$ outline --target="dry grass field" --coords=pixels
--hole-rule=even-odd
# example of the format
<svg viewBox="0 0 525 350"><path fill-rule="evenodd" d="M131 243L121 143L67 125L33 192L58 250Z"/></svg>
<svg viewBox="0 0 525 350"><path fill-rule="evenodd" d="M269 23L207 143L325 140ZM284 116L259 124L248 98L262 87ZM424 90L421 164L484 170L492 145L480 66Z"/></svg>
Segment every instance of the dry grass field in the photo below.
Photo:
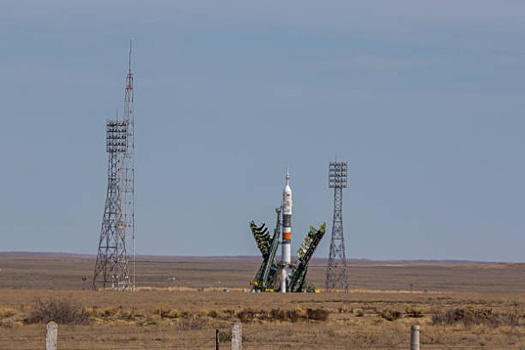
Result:
<svg viewBox="0 0 525 350"><path fill-rule="evenodd" d="M243 321L243 349L408 349L410 324L421 324L421 349L525 349L525 266L518 264L429 263L397 263L355 262L350 265L350 293L289 294L243 293L242 288L250 289L248 283L256 272L260 260L255 258L178 258L142 257L137 264L139 290L135 293L83 290L82 276L92 276L94 257L58 255L52 256L31 256L0 254L0 349L44 349L45 317L59 317L72 323L59 322L59 349L214 349L215 329L220 330L221 348L229 348L232 324ZM310 280L319 287L323 287L324 261L318 260L311 263Z"/></svg>

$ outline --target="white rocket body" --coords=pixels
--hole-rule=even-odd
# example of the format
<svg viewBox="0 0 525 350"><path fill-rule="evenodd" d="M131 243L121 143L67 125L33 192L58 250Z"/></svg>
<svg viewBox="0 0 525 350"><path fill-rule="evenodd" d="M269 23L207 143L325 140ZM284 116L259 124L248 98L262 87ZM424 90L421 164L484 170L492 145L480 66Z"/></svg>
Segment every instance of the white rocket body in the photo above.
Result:
<svg viewBox="0 0 525 350"><path fill-rule="evenodd" d="M283 191L282 208L282 221L283 225L282 234L282 264L286 265L291 263L291 231L292 201L292 192L289 183L290 176L287 169L286 176L286 185ZM286 288L287 282L290 272L289 267L285 267L281 275L281 292L286 292Z"/></svg>
<svg viewBox="0 0 525 350"><path fill-rule="evenodd" d="M282 269L281 271L280 282L280 292L282 293L286 293L287 287L287 274L286 269Z"/></svg>

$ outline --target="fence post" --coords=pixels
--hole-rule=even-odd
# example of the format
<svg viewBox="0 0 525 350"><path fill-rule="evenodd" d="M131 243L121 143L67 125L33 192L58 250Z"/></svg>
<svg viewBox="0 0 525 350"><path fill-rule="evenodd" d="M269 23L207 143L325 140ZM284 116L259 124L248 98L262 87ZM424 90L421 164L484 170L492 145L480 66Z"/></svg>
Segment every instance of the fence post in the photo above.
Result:
<svg viewBox="0 0 525 350"><path fill-rule="evenodd" d="M231 348L233 350L242 350L242 324L240 323L235 323L232 329Z"/></svg>
<svg viewBox="0 0 525 350"><path fill-rule="evenodd" d="M219 350L219 331L220 330L216 329L215 339L216 349L217 350Z"/></svg>
<svg viewBox="0 0 525 350"><path fill-rule="evenodd" d="M57 340L58 326L59 325L52 321L47 324L46 329L46 350L57 350Z"/></svg>
<svg viewBox="0 0 525 350"><path fill-rule="evenodd" d="M412 325L411 328L411 335L410 350L419 350L420 348L420 326L418 325Z"/></svg>

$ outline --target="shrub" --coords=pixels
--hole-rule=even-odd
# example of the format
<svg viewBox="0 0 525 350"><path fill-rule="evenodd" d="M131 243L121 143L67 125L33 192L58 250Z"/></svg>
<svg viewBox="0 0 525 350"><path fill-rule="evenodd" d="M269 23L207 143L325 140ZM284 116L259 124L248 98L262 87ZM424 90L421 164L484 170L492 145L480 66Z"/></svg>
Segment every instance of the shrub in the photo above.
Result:
<svg viewBox="0 0 525 350"><path fill-rule="evenodd" d="M119 312L119 318L123 320L134 320L138 318L143 317L143 315L136 310L135 307L134 307L129 310Z"/></svg>
<svg viewBox="0 0 525 350"><path fill-rule="evenodd" d="M267 311L261 310L256 310L249 308L245 309L244 309L237 313L237 317L242 321L240 322L250 322L256 320L265 320L269 319L269 316Z"/></svg>
<svg viewBox="0 0 525 350"><path fill-rule="evenodd" d="M407 308L405 312L407 317L412 318L419 318L423 317L422 311L417 309Z"/></svg>
<svg viewBox="0 0 525 350"><path fill-rule="evenodd" d="M328 310L319 308L320 309L313 309L309 308L304 311L299 308L293 310L273 309L269 311L263 310L256 310L248 308L249 309L244 309L237 313L237 317L243 322L262 321L281 321L296 322L300 320L309 320L326 321L330 313Z"/></svg>
<svg viewBox="0 0 525 350"><path fill-rule="evenodd" d="M283 310L279 308L280 309L272 309L270 313L271 320L286 321L297 322L298 320L301 316L299 311L295 310Z"/></svg>
<svg viewBox="0 0 525 350"><path fill-rule="evenodd" d="M307 309L307 315L309 319L314 320L323 321L327 321L330 313L330 311L321 308L317 309L309 309L311 308Z"/></svg>
<svg viewBox="0 0 525 350"><path fill-rule="evenodd" d="M394 321L400 318L402 318L402 315L400 311L396 310L385 309L381 311L380 316L385 319L389 321Z"/></svg>
<svg viewBox="0 0 525 350"><path fill-rule="evenodd" d="M51 297L47 299L36 298L28 319L26 320L30 323L42 322L45 323L53 321L59 324L84 324L88 323L89 319L85 309L76 302L70 298L55 298Z"/></svg>
<svg viewBox="0 0 525 350"><path fill-rule="evenodd" d="M112 307L107 307L102 313L102 317L111 317L115 315L116 315L117 311L116 309Z"/></svg>
<svg viewBox="0 0 525 350"><path fill-rule="evenodd" d="M16 311L12 309L0 309L0 319L8 318L13 316L16 315Z"/></svg>
<svg viewBox="0 0 525 350"><path fill-rule="evenodd" d="M221 309L219 310L210 310L204 313L204 315L206 315L212 318L219 319L224 319L222 320L230 319L235 316L235 310L229 309Z"/></svg>
<svg viewBox="0 0 525 350"><path fill-rule="evenodd" d="M287 311L286 312L286 320L290 320L292 322L297 322L301 316L300 312L296 310L289 310Z"/></svg>
<svg viewBox="0 0 525 350"><path fill-rule="evenodd" d="M469 327L473 325L488 325L494 327L500 326L504 321L504 317L497 313L495 313L490 309L457 308L446 310L442 309L434 310L432 317L432 325L449 325L462 324L466 327Z"/></svg>
<svg viewBox="0 0 525 350"><path fill-rule="evenodd" d="M154 314L158 315L162 318L167 318L174 319L179 317L180 316L178 311L177 310L173 310L169 308L164 308L160 307L154 310Z"/></svg>
<svg viewBox="0 0 525 350"><path fill-rule="evenodd" d="M220 331L219 334L219 342L223 343L226 342L230 342L232 339L232 334L231 330L227 331Z"/></svg>

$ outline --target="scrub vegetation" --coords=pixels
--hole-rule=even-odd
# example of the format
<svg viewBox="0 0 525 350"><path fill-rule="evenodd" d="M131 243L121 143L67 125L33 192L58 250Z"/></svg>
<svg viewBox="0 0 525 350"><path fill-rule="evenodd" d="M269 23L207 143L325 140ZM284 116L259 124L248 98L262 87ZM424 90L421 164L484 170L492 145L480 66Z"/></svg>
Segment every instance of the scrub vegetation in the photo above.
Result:
<svg viewBox="0 0 525 350"><path fill-rule="evenodd" d="M421 325L421 344L423 349L525 349L525 311L524 278L515 278L522 274L523 266L518 264L386 263L354 262L351 267L351 286L366 285L370 288L351 289L350 293L280 294L243 292L256 269L257 260L249 258L223 259L174 259L152 258L143 263L137 281L150 280L150 285L142 285L136 293L83 290L82 275L89 275L93 262L91 258L64 257L1 257L0 266L0 349L44 348L45 322L53 320L59 324L59 349L109 349L122 348L145 349L214 349L215 332L218 328L222 348L229 348L232 324L241 321L243 325L243 349L272 349L280 347L288 349L393 349L408 348L411 324ZM322 287L322 268L311 275L314 283ZM53 288L36 288L39 280L46 285L51 279ZM35 280L26 280L20 276L34 276ZM447 282L430 289L437 281Z"/></svg>

